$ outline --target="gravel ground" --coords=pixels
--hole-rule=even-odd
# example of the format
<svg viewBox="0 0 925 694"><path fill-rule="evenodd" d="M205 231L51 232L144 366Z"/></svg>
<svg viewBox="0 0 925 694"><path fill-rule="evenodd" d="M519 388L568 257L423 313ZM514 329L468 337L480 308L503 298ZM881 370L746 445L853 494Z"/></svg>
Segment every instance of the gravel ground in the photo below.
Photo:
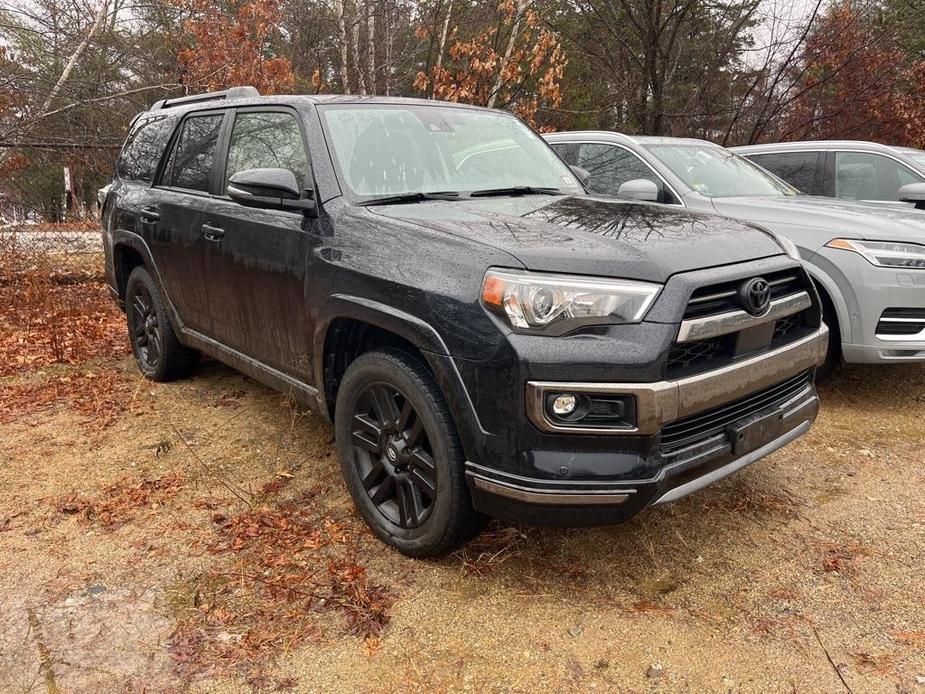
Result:
<svg viewBox="0 0 925 694"><path fill-rule="evenodd" d="M648 691L925 692L925 385L925 366L847 369L822 389L824 412L809 435L727 480L675 504L651 509L624 526L585 530L552 530L493 525L472 546L439 561L412 561L383 548L356 521L339 475L330 426L295 409L279 395L217 364L206 363L195 378L166 386L141 381L122 356L73 367L53 366L0 380L0 396L53 379L65 383L107 372L124 407L103 426L65 400L36 409L23 402L21 414L0 420L0 691L369 691ZM348 558L360 598L318 598L272 586L273 557L256 566L248 529L222 550L220 544L248 513L274 514L274 532L288 532L288 518L304 506L317 533L280 544L279 554L309 557L302 569L340 576Z"/></svg>

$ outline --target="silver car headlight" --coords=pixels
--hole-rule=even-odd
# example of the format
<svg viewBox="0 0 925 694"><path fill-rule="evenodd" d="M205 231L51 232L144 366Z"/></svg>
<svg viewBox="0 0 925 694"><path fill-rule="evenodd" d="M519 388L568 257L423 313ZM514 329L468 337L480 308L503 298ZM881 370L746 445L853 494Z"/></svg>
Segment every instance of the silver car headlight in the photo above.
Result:
<svg viewBox="0 0 925 694"><path fill-rule="evenodd" d="M638 323L645 315L661 289L661 285L638 281L509 270L489 269L484 278L481 295L484 306L516 330L540 332L547 334L562 334L583 325L626 323Z"/></svg>
<svg viewBox="0 0 925 694"><path fill-rule="evenodd" d="M846 239L833 239L826 244L827 247L852 251L861 255L872 264L879 267L910 269L925 269L925 246L913 243L873 241L865 241Z"/></svg>

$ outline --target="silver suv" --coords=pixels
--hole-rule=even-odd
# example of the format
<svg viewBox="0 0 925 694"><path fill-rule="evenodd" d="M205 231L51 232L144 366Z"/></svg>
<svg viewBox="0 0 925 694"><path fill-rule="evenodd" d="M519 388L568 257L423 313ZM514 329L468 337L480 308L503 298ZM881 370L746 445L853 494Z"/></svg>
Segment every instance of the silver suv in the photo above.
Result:
<svg viewBox="0 0 925 694"><path fill-rule="evenodd" d="M805 194L878 202L925 204L925 151L909 147L898 147L863 141L809 141L801 142L768 144L731 148L734 152L746 157L791 184Z"/></svg>
<svg viewBox="0 0 925 694"><path fill-rule="evenodd" d="M587 188L596 193L656 202L720 214L761 225L794 242L820 292L831 333L828 367L840 360L857 363L925 361L925 213L905 206L873 205L855 201L800 195L795 188L744 158L724 148L702 140L624 135L611 132L563 132L544 136L567 163L588 171Z"/></svg>

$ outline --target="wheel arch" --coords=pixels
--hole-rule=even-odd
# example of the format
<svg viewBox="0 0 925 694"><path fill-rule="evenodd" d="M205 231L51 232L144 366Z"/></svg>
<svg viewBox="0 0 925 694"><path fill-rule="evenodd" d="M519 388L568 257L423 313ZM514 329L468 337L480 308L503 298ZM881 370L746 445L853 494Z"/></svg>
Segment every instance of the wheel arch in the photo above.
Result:
<svg viewBox="0 0 925 694"><path fill-rule="evenodd" d="M836 282L827 274L821 271L818 267L807 263L803 265L814 283L822 301L824 308L828 308L834 312L838 324L829 328L837 330L840 341L851 341L851 328L850 313L844 298Z"/></svg>
<svg viewBox="0 0 925 694"><path fill-rule="evenodd" d="M321 393L327 416L333 419L337 391L341 379L352 361L365 352L381 347L395 347L408 352L419 358L431 371L439 383L441 379L431 355L448 355L447 347L436 330L421 319L391 306L365 298L341 294L331 296L327 303L328 315L317 331L314 341L314 353L320 357L316 360L315 379Z"/></svg>

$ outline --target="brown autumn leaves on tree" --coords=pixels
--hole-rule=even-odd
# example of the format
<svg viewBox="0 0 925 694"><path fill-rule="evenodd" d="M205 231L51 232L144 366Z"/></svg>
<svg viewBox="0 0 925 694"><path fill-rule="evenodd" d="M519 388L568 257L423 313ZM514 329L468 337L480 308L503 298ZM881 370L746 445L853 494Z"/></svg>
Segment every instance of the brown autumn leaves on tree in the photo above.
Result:
<svg viewBox="0 0 925 694"><path fill-rule="evenodd" d="M729 145L783 139L847 137L925 146L925 21L921 0L815 0L805 16L767 16L768 0L255 0L29 0L0 0L0 212L11 202L41 219L57 220L69 214L62 206L63 167L68 166L84 210L92 210L95 190L107 180L130 119L157 98L251 84L264 93L363 93L443 99L508 109L540 129L599 129L701 137Z"/></svg>
<svg viewBox="0 0 925 694"><path fill-rule="evenodd" d="M185 82L195 85L205 91L213 91L231 86L252 85L263 94L288 93L294 88L295 80L290 60L285 57L269 57L272 38L277 35L281 14L277 0L256 0L224 9L211 0L176 0L177 4L191 16L183 24L187 44L178 53L179 66Z"/></svg>
<svg viewBox="0 0 925 694"><path fill-rule="evenodd" d="M458 27L453 27L448 52L449 61L445 61L443 53L454 3L449 3L439 43L437 60L428 72L418 71L413 85L415 90L441 100L508 109L536 127L547 130L535 120L539 107L557 108L562 102L561 82L567 62L558 35L545 26L540 16L531 6L530 0L502 0L498 6L499 23L471 36L463 36ZM415 33L422 41L429 37L429 27L419 25Z"/></svg>

